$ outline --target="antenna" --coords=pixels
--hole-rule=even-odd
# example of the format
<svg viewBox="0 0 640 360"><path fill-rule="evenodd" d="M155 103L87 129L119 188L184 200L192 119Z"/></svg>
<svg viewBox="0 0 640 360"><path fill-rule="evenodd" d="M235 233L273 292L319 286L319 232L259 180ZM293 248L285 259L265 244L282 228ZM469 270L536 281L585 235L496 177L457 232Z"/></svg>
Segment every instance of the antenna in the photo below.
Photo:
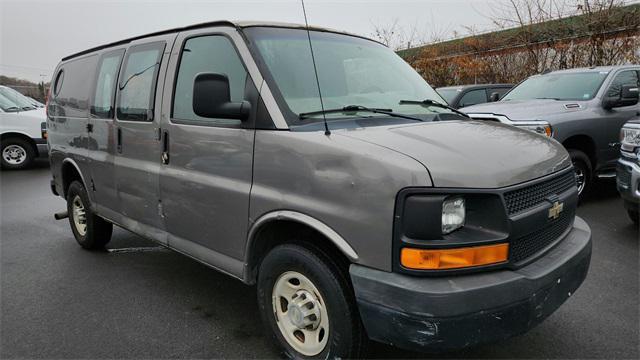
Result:
<svg viewBox="0 0 640 360"><path fill-rule="evenodd" d="M312 62L314 70L317 86L319 94L321 108L323 113L322 112L324 123L325 131L325 135L330 135L331 133L328 127L326 117L321 91L317 69L313 50L312 43L310 36L310 32L305 7L304 0L301 0L306 27L308 38L311 54Z"/></svg>

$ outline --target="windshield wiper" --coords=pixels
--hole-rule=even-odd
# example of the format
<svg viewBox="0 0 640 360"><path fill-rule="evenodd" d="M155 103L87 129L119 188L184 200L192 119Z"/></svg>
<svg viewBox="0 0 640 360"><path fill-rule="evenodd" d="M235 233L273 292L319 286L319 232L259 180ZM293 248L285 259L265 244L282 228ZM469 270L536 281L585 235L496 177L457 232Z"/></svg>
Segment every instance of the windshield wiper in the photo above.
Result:
<svg viewBox="0 0 640 360"><path fill-rule="evenodd" d="M302 120L313 116L326 114L337 113L365 112L388 115L388 116L408 119L418 121L424 121L418 118L400 114L394 113L392 109L370 108L358 105L348 105L341 108L329 109L318 111L303 113L299 114L299 119Z"/></svg>
<svg viewBox="0 0 640 360"><path fill-rule="evenodd" d="M16 106L10 106L10 107L3 109L7 112L11 112L18 111L22 110L18 107Z"/></svg>
<svg viewBox="0 0 640 360"><path fill-rule="evenodd" d="M408 104L415 105L420 105L424 107L431 107L429 106L437 107L445 109L447 109L460 115L468 118L470 117L466 114L456 109L449 106L429 99L426 99L421 101L417 100L400 100L399 104L402 105Z"/></svg>
<svg viewBox="0 0 640 360"><path fill-rule="evenodd" d="M563 100L559 98L547 97L536 97L538 98L534 98L537 99L556 100L556 101Z"/></svg>

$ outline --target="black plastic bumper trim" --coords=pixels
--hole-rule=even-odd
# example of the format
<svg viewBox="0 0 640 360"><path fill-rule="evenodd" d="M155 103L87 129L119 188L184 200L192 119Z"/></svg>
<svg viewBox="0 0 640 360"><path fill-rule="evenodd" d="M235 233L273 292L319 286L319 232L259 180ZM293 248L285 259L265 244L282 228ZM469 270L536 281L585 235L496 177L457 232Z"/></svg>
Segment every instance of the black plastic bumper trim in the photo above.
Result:
<svg viewBox="0 0 640 360"><path fill-rule="evenodd" d="M591 256L591 232L587 224L577 216L573 227L561 243L536 261L516 270L502 270L458 276L427 278L386 272L357 265L350 266L350 273L362 319L368 334L374 340L413 350L436 352L456 349L501 340L527 331L551 314L575 292L587 275Z"/></svg>

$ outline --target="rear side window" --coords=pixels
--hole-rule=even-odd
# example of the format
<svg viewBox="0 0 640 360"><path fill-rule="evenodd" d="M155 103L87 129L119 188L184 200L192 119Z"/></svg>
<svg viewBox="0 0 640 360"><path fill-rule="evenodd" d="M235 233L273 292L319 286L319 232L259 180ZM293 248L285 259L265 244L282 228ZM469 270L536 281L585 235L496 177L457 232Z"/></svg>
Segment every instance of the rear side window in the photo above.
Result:
<svg viewBox="0 0 640 360"><path fill-rule="evenodd" d="M114 114L114 104L115 88L119 69L124 50L117 50L103 55L98 65L98 72L92 105L91 106L91 114L98 118L113 118Z"/></svg>
<svg viewBox="0 0 640 360"><path fill-rule="evenodd" d="M185 42L181 55L174 93L173 110L172 117L176 123L185 120L192 123L207 125L240 125L240 120L206 118L196 115L193 110L193 89L195 76L200 73L217 73L227 75L229 80L231 101L238 102L244 100L244 91L247 78L247 72L231 41L226 36L212 35L192 38Z"/></svg>
<svg viewBox="0 0 640 360"><path fill-rule="evenodd" d="M89 99L91 92L91 82L86 79L94 79L97 60L97 55L92 55L85 57L71 60L63 64L62 69L57 76L54 86L53 108L55 109L51 115L72 118L76 117L85 119L88 115Z"/></svg>
<svg viewBox="0 0 640 360"><path fill-rule="evenodd" d="M460 99L459 104L460 107L464 107L487 102L486 93L482 88L478 90L472 90L468 92Z"/></svg>
<svg viewBox="0 0 640 360"><path fill-rule="evenodd" d="M56 78L54 85L54 95L58 95L60 91L64 77L64 71L62 70L60 70L57 75Z"/></svg>
<svg viewBox="0 0 640 360"><path fill-rule="evenodd" d="M623 71L617 74L613 80L607 92L606 97L613 97L617 98L621 96L622 85L626 85L639 86L640 84L638 77L638 72L634 70L630 70L626 71Z"/></svg>
<svg viewBox="0 0 640 360"><path fill-rule="evenodd" d="M117 117L122 120L141 121L149 121L153 120L153 107L155 96L155 89L159 67L164 47L164 43L152 43L131 47L126 56L122 74L119 78L118 88L119 92L117 110Z"/></svg>

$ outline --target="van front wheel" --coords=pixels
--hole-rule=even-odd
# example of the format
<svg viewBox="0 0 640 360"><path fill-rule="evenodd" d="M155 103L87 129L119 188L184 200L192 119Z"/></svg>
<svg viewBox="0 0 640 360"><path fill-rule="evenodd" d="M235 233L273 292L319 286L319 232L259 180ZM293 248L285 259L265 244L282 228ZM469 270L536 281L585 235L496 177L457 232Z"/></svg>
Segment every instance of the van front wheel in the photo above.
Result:
<svg viewBox="0 0 640 360"><path fill-rule="evenodd" d="M80 181L73 181L67 191L67 209L69 217L69 221L75 238L79 245L84 248L89 250L102 249L111 239L113 225L92 212L88 195L84 186Z"/></svg>
<svg viewBox="0 0 640 360"><path fill-rule="evenodd" d="M362 356L367 339L360 320L352 291L344 273L334 261L320 251L313 251L298 245L287 244L278 246L268 253L260 265L257 288L259 307L263 321L282 352L288 358L356 358Z"/></svg>
<svg viewBox="0 0 640 360"><path fill-rule="evenodd" d="M1 163L3 168L8 169L25 169L31 164L36 156L34 148L32 145L22 138L13 137L1 141L0 144Z"/></svg>

